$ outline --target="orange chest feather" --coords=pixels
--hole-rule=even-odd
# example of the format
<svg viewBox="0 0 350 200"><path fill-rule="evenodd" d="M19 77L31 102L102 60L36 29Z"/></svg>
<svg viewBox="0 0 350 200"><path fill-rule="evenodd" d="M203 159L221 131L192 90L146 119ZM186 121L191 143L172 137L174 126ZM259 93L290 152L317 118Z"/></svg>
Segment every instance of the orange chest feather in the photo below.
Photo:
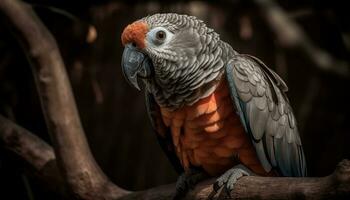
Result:
<svg viewBox="0 0 350 200"><path fill-rule="evenodd" d="M165 125L171 129L172 137L177 156L185 170L191 166L197 166L202 167L205 171L211 175L218 175L236 164L239 156L239 162L245 164L257 173L263 173L262 169L257 159L255 151L251 144L249 139L246 135L237 115L235 113L228 89L226 84L222 84L209 96L200 100L193 105L184 107L175 111L171 111L165 108L161 108L162 118Z"/></svg>

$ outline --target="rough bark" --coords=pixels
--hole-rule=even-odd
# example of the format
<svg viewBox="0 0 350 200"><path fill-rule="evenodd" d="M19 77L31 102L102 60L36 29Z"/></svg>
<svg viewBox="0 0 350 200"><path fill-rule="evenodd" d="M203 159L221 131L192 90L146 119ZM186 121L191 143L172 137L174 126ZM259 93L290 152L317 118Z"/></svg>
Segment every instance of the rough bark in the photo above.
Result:
<svg viewBox="0 0 350 200"><path fill-rule="evenodd" d="M258 199L262 200L287 199L294 200L305 199L350 199L350 160L344 160L339 163L334 173L328 176L319 178L311 177L306 178L284 177L264 177L250 176L239 179L234 189L231 193L230 197L225 197L225 199ZM139 199L172 199L174 185L168 185L166 186L162 186L144 191L132 193L121 198L122 200ZM187 195L186 199L190 199L203 200L208 198L212 191L212 186L210 185L213 181L207 181L200 184L192 191Z"/></svg>
<svg viewBox="0 0 350 200"><path fill-rule="evenodd" d="M174 185L162 186L144 191L134 192L126 191L110 182L96 163L91 153L82 128L64 65L55 40L29 6L17 0L0 0L0 10L6 16L21 40L32 66L35 79L45 118L53 143L53 149L37 137L0 115L0 138L4 146L11 150L25 160L41 173L50 182L54 184L61 184L50 178L56 174L66 181L68 188L73 192L72 196L81 199L169 199L173 197ZM335 172L329 176L321 178L297 178L275 177L244 177L239 180L228 199L332 199L349 198L350 190L350 161L344 160L339 165ZM212 180L200 184L187 195L186 199L207 199L212 191ZM45 168L49 162L54 165L49 168ZM56 161L54 155L58 156Z"/></svg>
<svg viewBox="0 0 350 200"><path fill-rule="evenodd" d="M326 177L290 178L292 177L260 177L252 176L239 179L234 189L231 193L231 197L226 197L225 199L295 199L350 199L350 160L343 160L337 167L333 174ZM14 152L20 157L29 163L37 172L41 178L54 188L62 184L56 164L53 149L39 138L7 119L0 115L0 140L6 148ZM145 191L132 192L128 194L124 192L117 196L108 194L104 197L107 199L117 199L121 200L144 199L154 200L165 199L172 199L175 189L175 184L171 184L153 188ZM196 188L187 195L185 199L208 199L212 192L212 184L214 180L209 180L199 184ZM84 196L78 193L76 197L82 199L88 199Z"/></svg>

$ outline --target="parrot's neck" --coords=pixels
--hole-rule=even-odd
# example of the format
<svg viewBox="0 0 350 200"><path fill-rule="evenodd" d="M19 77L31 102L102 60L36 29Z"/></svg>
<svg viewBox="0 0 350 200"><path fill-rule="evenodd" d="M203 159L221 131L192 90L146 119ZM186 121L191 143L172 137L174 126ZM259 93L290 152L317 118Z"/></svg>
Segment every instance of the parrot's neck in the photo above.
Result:
<svg viewBox="0 0 350 200"><path fill-rule="evenodd" d="M174 93L173 94L169 96L165 93L162 93L163 89L161 88L156 84L150 85L152 84L148 84L148 91L152 93L156 100L156 101L161 107L166 108L170 110L176 110L185 106L190 106L192 105L201 99L205 98L212 94L218 86L222 76L223 76L223 73L220 73L217 78L212 81L205 84L204 84L197 89L192 91L184 91L178 94Z"/></svg>
<svg viewBox="0 0 350 200"><path fill-rule="evenodd" d="M205 64L205 65L197 67L197 72L192 71L187 73L182 73L178 76L175 69L173 72L174 76L167 75L169 76L151 80L147 80L147 86L148 92L152 93L159 105L168 109L175 110L184 106L190 106L192 105L201 99L207 97L214 92L217 86L224 75L225 67L229 59L235 54L237 54L226 42L220 42L216 49L221 56L214 57L211 55L207 55L209 61L212 65ZM185 69L190 69L194 66L186 66Z"/></svg>

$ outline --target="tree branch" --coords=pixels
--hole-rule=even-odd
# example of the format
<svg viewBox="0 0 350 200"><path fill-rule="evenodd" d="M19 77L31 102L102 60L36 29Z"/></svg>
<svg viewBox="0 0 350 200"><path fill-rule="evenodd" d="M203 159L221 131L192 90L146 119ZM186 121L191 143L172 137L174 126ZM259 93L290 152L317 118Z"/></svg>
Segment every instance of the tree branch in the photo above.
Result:
<svg viewBox="0 0 350 200"><path fill-rule="evenodd" d="M65 191L63 181L60 175L57 167L54 153L52 147L39 138L35 135L31 133L27 130L17 125L11 121L0 115L0 142L3 146L16 154L30 165L30 170L33 171L36 176L49 185L50 189L52 189L62 194Z"/></svg>
<svg viewBox="0 0 350 200"><path fill-rule="evenodd" d="M0 135L1 141L5 147L17 154L22 158L28 162L35 170L40 171L43 169L46 164L56 159L52 149L49 145L33 134L12 122L1 115L0 116Z"/></svg>
<svg viewBox="0 0 350 200"><path fill-rule="evenodd" d="M0 8L11 23L18 34L28 55L31 64L47 126L51 137L61 173L69 185L74 194L87 199L99 199L108 194L115 198L127 192L111 183L94 160L90 151L78 114L74 99L63 61L54 38L33 11L30 6L17 0L0 0Z"/></svg>
<svg viewBox="0 0 350 200"><path fill-rule="evenodd" d="M327 199L345 199L350 197L350 160L343 160L338 166L333 174L329 176L320 178L301 178L279 177L260 177L252 176L239 179L229 199L259 199L263 200L272 199ZM50 168L44 167L50 163L55 161L52 148L39 138L0 115L0 140L4 146L14 152L33 166L46 181L54 186L60 186L61 183L56 176L59 175L57 168L54 163ZM148 190L129 193L130 194L121 194L119 198L110 196L105 199L131 200L136 199L147 199L151 200L168 199L172 199L175 189L175 184L171 184L153 188ZM209 180L199 184L196 188L187 195L186 199L192 199L199 200L208 198L212 191L212 182L215 180ZM84 200L84 196L76 196Z"/></svg>
<svg viewBox="0 0 350 200"><path fill-rule="evenodd" d="M286 199L292 200L307 199L349 199L350 195L350 160L344 160L339 163L334 173L326 177L319 178L275 177L264 177L250 176L242 177L236 184L234 189L231 193L231 197L225 197L225 199L248 199L271 200L277 199L281 200ZM169 185L163 186L144 191L132 193L121 198L120 200L145 199L153 200L162 199L171 199L175 186L176 185ZM212 181L207 181L200 184L192 191L187 195L186 199L190 199L203 200L208 198L212 191Z"/></svg>
<svg viewBox="0 0 350 200"><path fill-rule="evenodd" d="M288 17L288 16L279 5L272 0L253 0L260 10L260 12L262 17L270 27L277 37L276 37L280 45L287 48L296 48L306 54L315 65L318 68L323 71L330 72L342 77L349 78L350 76L350 68L349 64L345 61L336 59L326 51L316 46L303 31L298 24Z"/></svg>

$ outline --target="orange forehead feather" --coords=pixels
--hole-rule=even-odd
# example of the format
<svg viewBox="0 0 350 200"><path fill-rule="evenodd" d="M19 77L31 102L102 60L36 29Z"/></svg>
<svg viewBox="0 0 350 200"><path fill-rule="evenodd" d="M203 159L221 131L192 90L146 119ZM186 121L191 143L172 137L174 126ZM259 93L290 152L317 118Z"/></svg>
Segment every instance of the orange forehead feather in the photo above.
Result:
<svg viewBox="0 0 350 200"><path fill-rule="evenodd" d="M124 30L121 37L122 42L123 46L124 46L129 43L135 43L137 47L143 49L145 46L145 38L148 31L148 27L146 23L144 22L138 21L128 25Z"/></svg>

